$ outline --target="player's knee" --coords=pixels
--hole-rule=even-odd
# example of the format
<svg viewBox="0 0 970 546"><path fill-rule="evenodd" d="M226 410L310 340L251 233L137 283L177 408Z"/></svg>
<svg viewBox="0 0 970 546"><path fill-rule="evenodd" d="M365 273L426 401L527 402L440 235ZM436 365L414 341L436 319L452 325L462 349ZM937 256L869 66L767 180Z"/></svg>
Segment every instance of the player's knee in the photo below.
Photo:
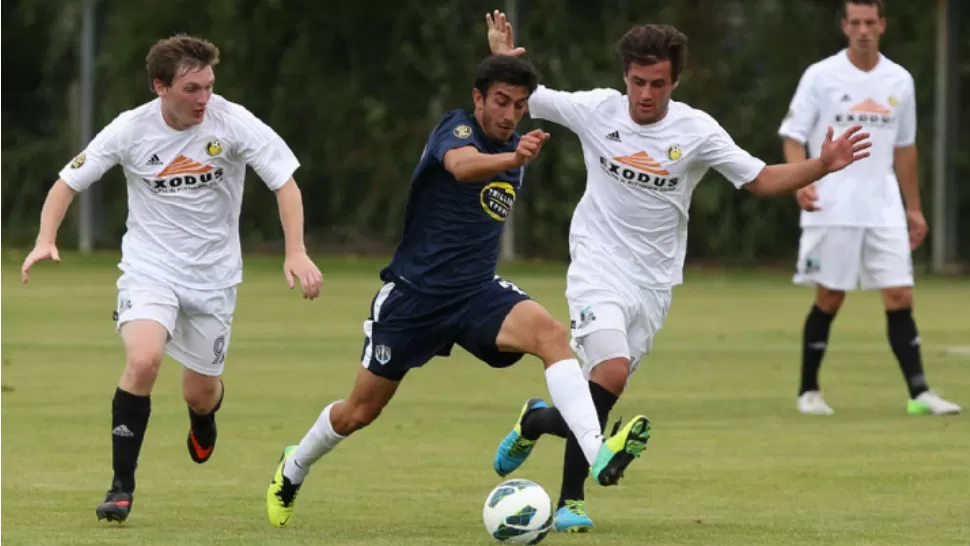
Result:
<svg viewBox="0 0 970 546"><path fill-rule="evenodd" d="M569 348L568 332L565 326L560 322L550 317L536 324L535 335L536 354L541 357L567 349Z"/></svg>
<svg viewBox="0 0 970 546"><path fill-rule="evenodd" d="M138 347L129 349L126 360L126 367L125 374L136 383L154 382L158 375L163 356L161 352L151 349Z"/></svg>
<svg viewBox="0 0 970 546"><path fill-rule="evenodd" d="M895 310L912 308L913 302L912 287L894 287L881 290L884 303L887 310Z"/></svg>
<svg viewBox="0 0 970 546"><path fill-rule="evenodd" d="M831 314L835 314L840 308L845 298L845 292L841 291L828 289L823 287L819 287L816 294L816 306L826 313Z"/></svg>
<svg viewBox="0 0 970 546"><path fill-rule="evenodd" d="M613 394L619 396L624 390L630 374L630 361L625 358L612 358L594 366L590 374L590 380L598 384Z"/></svg>

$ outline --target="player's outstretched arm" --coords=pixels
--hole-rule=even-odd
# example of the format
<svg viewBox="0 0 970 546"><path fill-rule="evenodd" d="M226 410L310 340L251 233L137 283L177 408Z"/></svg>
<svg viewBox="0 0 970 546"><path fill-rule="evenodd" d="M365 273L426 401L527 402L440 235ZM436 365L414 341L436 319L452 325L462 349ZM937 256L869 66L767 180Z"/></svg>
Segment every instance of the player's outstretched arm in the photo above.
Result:
<svg viewBox="0 0 970 546"><path fill-rule="evenodd" d="M442 162L444 167L460 182L474 182L487 180L500 173L522 166L538 156L544 143L549 138L549 134L537 129L522 136L515 152L492 154L483 153L473 146L463 146L449 150L444 154Z"/></svg>
<svg viewBox="0 0 970 546"><path fill-rule="evenodd" d="M56 247L56 239L59 228L65 216L67 210L77 193L60 178L51 188L46 198L41 211L40 228L34 247L25 260L22 266L22 282L27 284L29 271L35 263L49 259L56 262L60 261L59 253Z"/></svg>
<svg viewBox="0 0 970 546"><path fill-rule="evenodd" d="M290 178L285 184L275 191L280 217L285 239L285 251L284 272L290 289L294 287L294 276L298 278L300 282L304 299L312 300L319 296L320 286L323 280L322 274L315 264L311 261L307 254L304 241L304 211L301 192L294 179Z"/></svg>
<svg viewBox="0 0 970 546"><path fill-rule="evenodd" d="M863 126L857 125L848 129L837 140L832 140L833 128L828 129L819 157L793 163L771 165L763 168L755 180L745 185L746 189L760 196L775 196L793 192L814 182L828 174L842 169L856 161L869 157L868 149L871 145L868 133L860 132Z"/></svg>

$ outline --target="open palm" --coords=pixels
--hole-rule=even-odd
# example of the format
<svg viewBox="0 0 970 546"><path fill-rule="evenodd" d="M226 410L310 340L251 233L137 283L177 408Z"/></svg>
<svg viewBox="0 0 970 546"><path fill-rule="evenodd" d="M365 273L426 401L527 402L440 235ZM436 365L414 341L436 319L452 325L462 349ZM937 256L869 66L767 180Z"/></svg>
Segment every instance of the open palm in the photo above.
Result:
<svg viewBox="0 0 970 546"><path fill-rule="evenodd" d="M514 36L512 26L507 20L506 14L496 9L493 14L486 13L486 22L488 27L488 31L487 35L491 53L495 55L505 55L520 56L527 51L521 47L515 47L514 42Z"/></svg>
<svg viewBox="0 0 970 546"><path fill-rule="evenodd" d="M820 158L827 172L831 173L842 169L856 161L867 157L871 154L866 150L871 147L870 134L860 132L863 126L855 125L846 130L839 138L833 141L833 128L829 127L821 147Z"/></svg>

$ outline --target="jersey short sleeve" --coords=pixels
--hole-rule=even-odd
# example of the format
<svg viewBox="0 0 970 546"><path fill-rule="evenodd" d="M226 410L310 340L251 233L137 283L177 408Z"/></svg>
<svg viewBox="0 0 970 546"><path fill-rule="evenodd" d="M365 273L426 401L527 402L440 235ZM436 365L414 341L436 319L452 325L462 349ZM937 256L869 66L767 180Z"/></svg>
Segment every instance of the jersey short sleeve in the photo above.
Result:
<svg viewBox="0 0 970 546"><path fill-rule="evenodd" d="M912 77L908 77L906 94L901 106L901 113L899 117L899 122L898 131L896 136L895 147L907 147L916 144L917 122L915 88Z"/></svg>
<svg viewBox="0 0 970 546"><path fill-rule="evenodd" d="M587 91L572 92L556 91L540 85L529 99L529 109L530 115L533 119L546 120L559 124L571 130L575 133L580 133L588 116L599 104L608 99L620 95L618 91L611 89L595 89Z"/></svg>
<svg viewBox="0 0 970 546"><path fill-rule="evenodd" d="M123 144L125 140L123 134L128 124L131 112L126 112L119 115L101 130L91 141L86 148L59 172L59 176L69 187L78 192L83 191L99 180L109 169L123 161L124 155Z"/></svg>
<svg viewBox="0 0 970 546"><path fill-rule="evenodd" d="M432 133L428 146L428 151L439 163L443 164L445 154L450 150L467 146L472 146L482 151L475 137L474 130L469 121L460 111L454 111L444 117Z"/></svg>
<svg viewBox="0 0 970 546"><path fill-rule="evenodd" d="M796 89L795 93L790 103L788 111L777 133L782 137L790 138L802 143L807 142L819 116L819 105L816 94L815 79L817 70L814 66L808 68L803 74Z"/></svg>
<svg viewBox="0 0 970 546"><path fill-rule="evenodd" d="M300 165L298 160L284 140L270 127L242 106L236 105L232 114L233 118L241 127L240 140L237 144L236 154L253 169L268 188L274 191L280 188L289 180Z"/></svg>
<svg viewBox="0 0 970 546"><path fill-rule="evenodd" d="M716 170L737 188L739 188L755 179L766 166L765 162L755 157L737 145L726 131L718 124L711 119L710 135L699 149L699 160L708 166Z"/></svg>

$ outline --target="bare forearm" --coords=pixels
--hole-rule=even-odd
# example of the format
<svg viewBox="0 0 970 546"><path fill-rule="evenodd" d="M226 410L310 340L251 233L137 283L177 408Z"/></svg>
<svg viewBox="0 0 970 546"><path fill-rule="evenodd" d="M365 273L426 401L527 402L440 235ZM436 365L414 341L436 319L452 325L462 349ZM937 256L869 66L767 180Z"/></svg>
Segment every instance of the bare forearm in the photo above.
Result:
<svg viewBox="0 0 970 546"><path fill-rule="evenodd" d="M37 243L55 243L59 228L74 197L76 192L62 180L58 180L50 189L41 210L40 226L37 239Z"/></svg>
<svg viewBox="0 0 970 546"><path fill-rule="evenodd" d="M285 244L285 250L286 254L295 253L302 253L306 251L304 240L304 212L301 192L295 180L291 179L276 191L277 200L281 224L284 232Z"/></svg>
<svg viewBox="0 0 970 546"><path fill-rule="evenodd" d="M474 154L457 160L451 165L446 165L459 182L465 182L480 181L490 179L496 175L519 166L517 155L512 152L497 154Z"/></svg>
<svg viewBox="0 0 970 546"><path fill-rule="evenodd" d="M820 159L815 158L799 162L766 166L754 181L745 186L748 190L760 196L768 197L791 193L816 181L825 175L826 171Z"/></svg>
<svg viewBox="0 0 970 546"><path fill-rule="evenodd" d="M783 154L787 163L795 163L803 161L807 158L806 150L804 144L795 140L790 138L785 138L783 146Z"/></svg>
<svg viewBox="0 0 970 546"><path fill-rule="evenodd" d="M906 206L906 210L921 211L921 201L919 192L917 168L917 152L915 146L901 148L897 148L894 153L894 168Z"/></svg>

